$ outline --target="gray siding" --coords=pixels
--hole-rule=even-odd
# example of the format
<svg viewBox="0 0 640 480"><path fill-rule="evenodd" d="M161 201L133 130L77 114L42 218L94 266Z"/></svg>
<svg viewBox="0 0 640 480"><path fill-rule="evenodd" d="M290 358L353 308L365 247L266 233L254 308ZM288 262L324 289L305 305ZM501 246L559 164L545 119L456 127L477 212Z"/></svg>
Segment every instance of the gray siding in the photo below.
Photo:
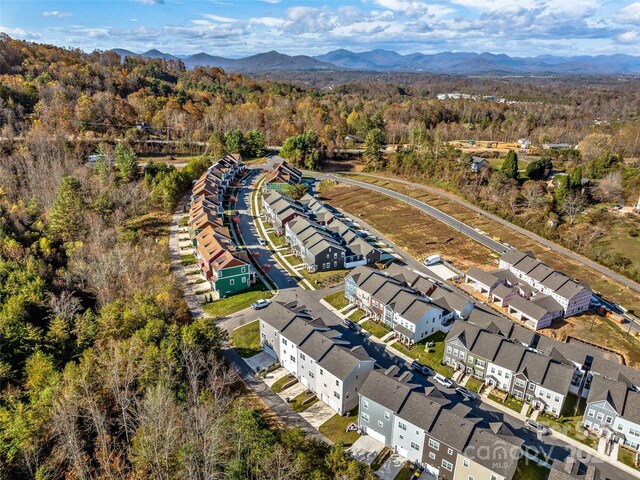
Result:
<svg viewBox="0 0 640 480"><path fill-rule="evenodd" d="M394 413L387 408L359 394L360 401L359 410L359 426L367 430L372 430L380 434L384 435L384 443L388 446L392 446L392 438Z"/></svg>

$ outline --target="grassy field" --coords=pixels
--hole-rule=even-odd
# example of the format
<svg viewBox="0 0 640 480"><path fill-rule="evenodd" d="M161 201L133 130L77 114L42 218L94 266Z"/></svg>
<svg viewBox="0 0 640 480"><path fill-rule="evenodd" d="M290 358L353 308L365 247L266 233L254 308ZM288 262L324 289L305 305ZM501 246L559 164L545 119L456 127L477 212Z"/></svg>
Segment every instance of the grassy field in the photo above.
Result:
<svg viewBox="0 0 640 480"><path fill-rule="evenodd" d="M271 291L267 290L260 281L250 289L227 298L221 299L214 302L203 305L206 314L215 318L222 318L247 308L254 302L260 299L268 299L272 297Z"/></svg>
<svg viewBox="0 0 640 480"><path fill-rule="evenodd" d="M355 431L346 432L346 428L352 423L357 424L358 418L358 411L356 409L346 416L342 416L337 414L332 417L326 422L320 426L319 431L335 443L343 443L346 448L350 446L361 436Z"/></svg>
<svg viewBox="0 0 640 480"><path fill-rule="evenodd" d="M376 337L381 338L392 330L383 323L377 323L371 320L366 320L362 325L362 327Z"/></svg>
<svg viewBox="0 0 640 480"><path fill-rule="evenodd" d="M550 471L549 469L523 457L520 458L513 480L545 480L548 478Z"/></svg>
<svg viewBox="0 0 640 480"><path fill-rule="evenodd" d="M259 321L257 320L232 331L230 336L231 342L234 347L243 358L249 358L261 352L260 341L260 332Z"/></svg>
<svg viewBox="0 0 640 480"><path fill-rule="evenodd" d="M425 365L430 367L437 372L450 377L453 373L453 369L441 363L443 358L445 344L444 339L446 335L442 332L437 332L426 339L420 342L410 349L398 342L392 343L392 347ZM429 352L426 351L425 346L427 342L434 342L435 346L429 348Z"/></svg>
<svg viewBox="0 0 640 480"><path fill-rule="evenodd" d="M272 231L268 231L267 234L269 238L277 248L285 244L285 237L283 236L278 236Z"/></svg>
<svg viewBox="0 0 640 480"><path fill-rule="evenodd" d="M355 322L359 322L365 315L365 313L363 310L357 309L350 315L349 314L349 319Z"/></svg>
<svg viewBox="0 0 640 480"><path fill-rule="evenodd" d="M467 237L409 206L382 194L343 184L324 186L321 193L330 203L353 214L364 213L363 218L415 258L421 259L430 254L438 253L464 271L474 265L487 269L497 268L498 255ZM422 188L415 188L400 184L390 179L378 179L350 173L349 178L387 188L410 196L433 206L472 227L483 231L494 237L509 241L511 245L522 251L531 251L541 260L577 280L588 282L593 291L631 310L640 312L640 296L626 287L577 261L559 254L524 235L435 193ZM596 338L598 343L624 355L627 365L640 366L640 342L604 317L583 315L553 323L553 327L540 332L562 340L569 336L591 341ZM446 245L434 244L427 245L427 242L442 241L453 237Z"/></svg>
<svg viewBox="0 0 640 480"><path fill-rule="evenodd" d="M343 184L337 184L329 187L323 186L321 193L322 198L332 205L352 215L360 217L416 259L422 259L431 254L439 254L462 270L466 270L475 265L491 268L495 266L495 260L491 256L492 252L456 230L420 211L398 200L391 199L389 196L354 186Z"/></svg>
<svg viewBox="0 0 640 480"><path fill-rule="evenodd" d="M349 301L345 298L343 290L338 291L324 297L323 299L335 308L339 310L345 307L349 304Z"/></svg>
<svg viewBox="0 0 640 480"><path fill-rule="evenodd" d="M597 448L597 439L593 436L585 436L582 424L582 415L573 417L563 417L557 418L544 414L538 416L537 421L548 426L553 429L562 433L592 448Z"/></svg>
<svg viewBox="0 0 640 480"><path fill-rule="evenodd" d="M298 272L305 277L315 288L325 288L340 284L344 281L344 277L349 274L350 270L348 269L339 269L316 272L309 272L305 269L302 269Z"/></svg>

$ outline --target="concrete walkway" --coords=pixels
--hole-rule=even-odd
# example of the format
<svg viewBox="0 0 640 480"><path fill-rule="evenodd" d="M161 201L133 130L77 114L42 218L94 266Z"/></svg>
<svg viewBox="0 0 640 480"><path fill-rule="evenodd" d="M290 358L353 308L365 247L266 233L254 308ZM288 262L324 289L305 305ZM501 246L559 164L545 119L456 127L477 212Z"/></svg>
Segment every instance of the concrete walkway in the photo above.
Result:
<svg viewBox="0 0 640 480"><path fill-rule="evenodd" d="M380 480L394 480L405 464L407 460L403 457L397 454L392 454L383 464L376 474Z"/></svg>
<svg viewBox="0 0 640 480"><path fill-rule="evenodd" d="M190 283L188 272L198 268L194 265L188 266L184 266L181 261L180 242L178 237L185 232L181 232L180 221L184 217L186 208L190 197L190 192L187 192L180 201L173 214L169 230L169 247L170 267L173 274L183 289L184 298L188 308L193 318L202 318L206 316L204 310L195 293L196 290L200 290L199 285Z"/></svg>

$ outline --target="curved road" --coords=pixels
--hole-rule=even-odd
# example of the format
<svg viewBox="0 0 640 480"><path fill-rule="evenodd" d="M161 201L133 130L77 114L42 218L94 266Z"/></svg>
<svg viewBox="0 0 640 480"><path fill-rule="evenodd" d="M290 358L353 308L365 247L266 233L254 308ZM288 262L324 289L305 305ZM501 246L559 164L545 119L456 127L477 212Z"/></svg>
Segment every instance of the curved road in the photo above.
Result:
<svg viewBox="0 0 640 480"><path fill-rule="evenodd" d="M640 285L625 277L603 266L520 227L470 204L448 193L433 189L423 185L403 180L377 175L361 173L358 174L394 182L421 189L437 195L442 196L517 232L551 249L583 264L602 274L610 277L636 292L640 292ZM386 188L331 174L316 174L307 172L311 175L321 178L330 178L334 180L355 185L394 197L419 209L458 230L498 253L502 253L506 248L501 243L497 242L486 236L479 233L467 225L423 202ZM461 224L465 228L458 228Z"/></svg>

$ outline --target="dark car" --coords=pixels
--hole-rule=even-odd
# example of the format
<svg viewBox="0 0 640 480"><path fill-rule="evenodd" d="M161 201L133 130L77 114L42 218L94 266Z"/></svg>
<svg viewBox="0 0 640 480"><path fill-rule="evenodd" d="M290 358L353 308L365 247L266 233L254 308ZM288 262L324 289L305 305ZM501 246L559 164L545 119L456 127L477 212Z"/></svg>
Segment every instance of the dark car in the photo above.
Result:
<svg viewBox="0 0 640 480"><path fill-rule="evenodd" d="M476 399L476 393L464 387L460 386L459 386L455 388L455 391L460 395L467 399L474 400Z"/></svg>
<svg viewBox="0 0 640 480"><path fill-rule="evenodd" d="M419 362L414 360L411 364L410 369L418 372L426 376L430 376L434 375L435 372L429 367L420 363Z"/></svg>
<svg viewBox="0 0 640 480"><path fill-rule="evenodd" d="M362 329L362 327L356 323L346 318L344 320L343 318L343 323L346 327L355 332L360 332Z"/></svg>

